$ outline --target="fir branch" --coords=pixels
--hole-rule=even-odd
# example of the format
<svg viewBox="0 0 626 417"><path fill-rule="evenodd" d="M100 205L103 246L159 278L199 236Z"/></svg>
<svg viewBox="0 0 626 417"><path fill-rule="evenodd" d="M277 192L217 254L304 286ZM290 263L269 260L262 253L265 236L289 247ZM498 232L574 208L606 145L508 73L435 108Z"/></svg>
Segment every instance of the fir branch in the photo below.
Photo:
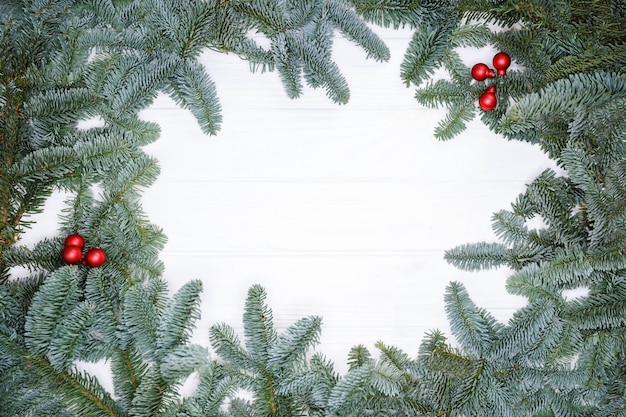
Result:
<svg viewBox="0 0 626 417"><path fill-rule="evenodd" d="M525 223L524 218L511 212L504 210L500 210L492 215L492 228L495 234L506 244L520 244L525 241L528 235L528 229Z"/></svg>
<svg viewBox="0 0 626 417"><path fill-rule="evenodd" d="M210 415L219 415L219 411L227 398L235 393L236 387L236 380L215 361L210 361L207 365L199 369L199 381L197 389L197 400L201 405L204 413Z"/></svg>
<svg viewBox="0 0 626 417"><path fill-rule="evenodd" d="M598 252L593 252L589 254L589 261L594 270L616 272L626 269L626 249L622 248L617 249L605 250Z"/></svg>
<svg viewBox="0 0 626 417"><path fill-rule="evenodd" d="M480 48L486 46L491 39L491 30L484 24L478 24L464 23L459 25L451 31L449 38L452 47L456 48L463 47L469 47Z"/></svg>
<svg viewBox="0 0 626 417"><path fill-rule="evenodd" d="M514 274L508 277L506 283L506 288L509 293L526 297L530 300L541 300L546 298L556 300L560 298L549 285L545 285L543 280L537 277L540 273L540 267L535 263L530 263L519 270Z"/></svg>
<svg viewBox="0 0 626 417"><path fill-rule="evenodd" d="M380 362L387 364L394 367L398 370L404 373L407 378L408 376L409 378L407 368L412 367L411 360L407 354L398 348L393 346L389 346L385 345L382 341L378 341L375 345L377 349L381 350Z"/></svg>
<svg viewBox="0 0 626 417"><path fill-rule="evenodd" d="M172 44L172 51L183 60L192 59L196 57L206 45L207 41L211 39L212 35L215 31L215 17L214 10L209 2L195 0L185 2L184 7L176 2L156 2L155 6L158 10L155 17L155 24L158 25L158 31L168 37Z"/></svg>
<svg viewBox="0 0 626 417"><path fill-rule="evenodd" d="M581 111L586 108L598 108L607 104L612 100L623 100L626 95L626 76L618 73L597 72L592 74L577 74L550 84L537 93L529 94L513 106L500 123L500 127L504 133L514 134L525 132L537 134L546 128L547 116L562 115L566 116L576 111Z"/></svg>
<svg viewBox="0 0 626 417"><path fill-rule="evenodd" d="M369 351L365 346L361 345L356 345L351 348L348 356L348 360L349 370L355 369L364 366L369 363L373 360Z"/></svg>
<svg viewBox="0 0 626 417"><path fill-rule="evenodd" d="M423 2L414 0L352 0L357 12L361 15L368 21L380 26L398 29L407 25L413 28L417 28L421 20L420 7Z"/></svg>
<svg viewBox="0 0 626 417"><path fill-rule="evenodd" d="M473 101L473 95L466 90L459 87L457 84L445 79L441 79L434 81L430 81L424 86L416 90L415 97L419 103L430 108L436 108L442 106L452 106L457 107L466 106Z"/></svg>
<svg viewBox="0 0 626 417"><path fill-rule="evenodd" d="M159 370L155 367L148 367L142 375L131 404L129 415L140 417L151 417L158 414L163 408L166 397L165 383L162 379Z"/></svg>
<svg viewBox="0 0 626 417"><path fill-rule="evenodd" d="M329 0L326 5L329 17L335 27L337 27L346 38L360 45L367 52L367 58L373 57L376 61L387 61L390 57L390 52L388 48L380 38L373 32L369 28L362 20L360 20L354 11L346 7L343 0Z"/></svg>
<svg viewBox="0 0 626 417"><path fill-rule="evenodd" d="M503 356L512 359L527 361L529 365L543 363L547 356L552 354L553 350L558 346L558 342L563 330L563 320L557 316L557 303L554 299L544 298L540 300L531 300L528 305L515 312L504 335L494 346L494 351Z"/></svg>
<svg viewBox="0 0 626 417"><path fill-rule="evenodd" d="M137 283L129 287L125 292L123 308L124 316L121 321L126 338L132 340L137 349L146 360L156 362L157 358L157 344L159 320L165 307L165 284L162 280L154 279L143 284Z"/></svg>
<svg viewBox="0 0 626 417"><path fill-rule="evenodd" d="M367 388L371 375L371 369L369 364L365 364L350 371L338 382L331 392L329 397L328 404L330 411L337 412L350 403L357 403L364 400L367 394Z"/></svg>
<svg viewBox="0 0 626 417"><path fill-rule="evenodd" d="M219 356L224 360L228 362L233 366L242 370L252 372L257 368L251 355L241 347L241 342L232 327L223 323L214 325L210 329L210 338L211 344Z"/></svg>
<svg viewBox="0 0 626 417"><path fill-rule="evenodd" d="M166 90L179 105L186 109L190 110L195 117L204 133L215 135L219 129L222 119L220 112L221 108L217 95L215 85L200 63L194 60L183 60L177 66L173 74L169 80L169 84Z"/></svg>
<svg viewBox="0 0 626 417"><path fill-rule="evenodd" d="M122 66L118 71L113 71L103 88L109 102L109 113L115 118L123 118L130 114L134 114L152 104L158 91L163 88L163 81L171 76L177 67L177 63L174 57L163 54L156 59L143 58Z"/></svg>
<svg viewBox="0 0 626 417"><path fill-rule="evenodd" d="M253 285L248 291L248 295L246 299L244 314L243 318L245 342L247 348L252 358L260 363L265 363L268 361L271 349L276 342L278 336L273 326L272 310L265 304L266 294L264 289L258 285Z"/></svg>
<svg viewBox="0 0 626 417"><path fill-rule="evenodd" d="M78 271L76 267L66 267L47 277L45 282L34 297L27 316L25 326L26 345L35 355L46 355L51 342L57 337L58 326L68 313L78 305L80 296L78 285Z"/></svg>
<svg viewBox="0 0 626 417"><path fill-rule="evenodd" d="M590 263L586 258L585 253L579 248L573 247L565 249L558 250L550 261L542 264L541 273L541 280L547 287L555 289L570 289L579 287L584 282L588 280L593 271Z"/></svg>
<svg viewBox="0 0 626 417"><path fill-rule="evenodd" d="M401 65L401 77L407 85L414 84L419 86L424 81L433 75L434 71L439 67L445 51L449 46L449 30L435 27L429 27L415 32L411 40L405 53L404 59Z"/></svg>
<svg viewBox="0 0 626 417"><path fill-rule="evenodd" d="M261 32L266 33L270 38L278 33L283 32L289 29L289 20L285 13L283 2L279 3L264 1L235 1L230 5L233 9L250 19L250 22L255 22L251 24Z"/></svg>
<svg viewBox="0 0 626 417"><path fill-rule="evenodd" d="M445 309L449 320L452 333L466 352L477 357L485 356L489 351L497 333L494 327L495 320L487 313L481 309L477 308L471 300L465 289L460 283L453 282L448 285L444 298L445 302Z"/></svg>
<svg viewBox="0 0 626 417"><path fill-rule="evenodd" d="M289 46L296 54L301 63L318 76L326 90L328 97L334 102L340 104L344 104L348 102L350 94L347 82L341 73L336 63L319 50L318 45L312 45L306 41L306 37L302 36L294 31L285 31L286 41Z"/></svg>
<svg viewBox="0 0 626 417"><path fill-rule="evenodd" d="M189 377L192 373L209 365L209 352L205 347L193 344L182 345L170 350L167 354L162 357L161 362L159 366L159 370L164 381L170 384L175 384L184 378Z"/></svg>
<svg viewBox="0 0 626 417"><path fill-rule="evenodd" d="M371 383L373 388L384 396L398 396L401 392L404 380L404 373L396 367L386 362L381 362L373 369Z"/></svg>
<svg viewBox="0 0 626 417"><path fill-rule="evenodd" d="M571 213L576 201L568 181L562 177L558 177L556 173L550 169L546 169L528 186L525 194L537 211L548 224L559 227L564 236L574 232L569 221Z"/></svg>
<svg viewBox="0 0 626 417"><path fill-rule="evenodd" d="M312 23L319 16L325 4L321 2L309 0L301 1L303 0L286 0L284 3L284 7L285 13L289 20L291 27L296 27L305 26Z"/></svg>
<svg viewBox="0 0 626 417"><path fill-rule="evenodd" d="M0 72L2 86L0 98L1 110L0 116L3 123L0 126L0 174L0 285L8 279L8 269L3 259L3 254L5 250L16 242L18 237L10 225L13 188L13 178L9 173L18 159L22 146L21 142L24 131L23 121L25 117L24 112L25 92L29 87L29 83L23 74L11 75L7 78L4 72Z"/></svg>
<svg viewBox="0 0 626 417"><path fill-rule="evenodd" d="M573 74L591 73L602 70L607 71L618 71L626 65L626 45L608 46L601 45L595 47L593 50L587 49L579 53L564 56L549 67L545 73L545 77L548 82L552 82L562 78L566 78Z"/></svg>
<svg viewBox="0 0 626 417"><path fill-rule="evenodd" d="M275 66L271 52L265 50L261 47L252 39L247 36L250 24L246 19L241 19L240 14L232 8L228 7L222 7L219 2L214 2L215 26L215 31L212 42L207 47L223 53L226 52L233 52L249 62L252 70L255 71L260 66L261 72L273 70Z"/></svg>
<svg viewBox="0 0 626 417"><path fill-rule="evenodd" d="M320 54L324 55L325 59L332 60L332 49L334 33L334 28L332 22L328 19L321 19L318 21L314 21L306 24L303 28L305 35L311 42L317 45ZM302 72L306 83L313 88L319 88L324 86L324 77L317 73L311 68L303 65Z"/></svg>
<svg viewBox="0 0 626 417"><path fill-rule="evenodd" d="M626 324L626 292L624 288L619 288L614 292L601 292L595 293L579 300L574 300L568 310L568 317L574 321L578 327L584 330L601 330L622 329Z"/></svg>
<svg viewBox="0 0 626 417"><path fill-rule="evenodd" d="M584 191L590 193L594 193L598 192L600 179L593 163L581 146L571 141L563 150L560 158L572 181Z"/></svg>
<svg viewBox="0 0 626 417"><path fill-rule="evenodd" d="M488 269L498 267L505 264L509 260L509 255L507 247L499 243L493 243L482 242L478 243L468 244L461 245L446 251L444 258L446 261L458 268L469 271L475 271L481 269Z"/></svg>
<svg viewBox="0 0 626 417"><path fill-rule="evenodd" d="M328 361L320 353L315 353L309 362L296 367L295 371L285 375L277 388L276 393L283 396L294 396L302 398L302 401L312 410L324 410L328 402L329 395L339 379L333 368L333 364Z"/></svg>
<svg viewBox="0 0 626 417"><path fill-rule="evenodd" d="M136 394L137 389L141 380L141 376L145 373L149 363L143 360L142 355L132 345L128 344L114 351L110 358L111 362L111 369L113 376L113 384L119 406L127 412L130 410L132 401Z"/></svg>
<svg viewBox="0 0 626 417"><path fill-rule="evenodd" d="M287 38L283 33L272 39L271 50L274 62L284 88L289 98L297 98L301 96L303 87L300 77L301 77L302 65L296 55L291 49L288 44ZM319 85L322 85L322 81L319 79Z"/></svg>
<svg viewBox="0 0 626 417"><path fill-rule="evenodd" d="M52 119L54 123L63 124L70 123L77 119L90 117L96 115L97 101L93 93L90 89L83 87L75 87L71 88L60 88L48 89L36 95L31 96L24 105L25 112L24 116L30 119Z"/></svg>
<svg viewBox="0 0 626 417"><path fill-rule="evenodd" d="M50 147L36 150L23 157L20 161L14 164L8 175L12 176L14 183L18 183L22 181L29 182L50 182L55 179L61 179L75 172L79 166L78 156L74 149L62 146Z"/></svg>
<svg viewBox="0 0 626 417"><path fill-rule="evenodd" d="M200 315L199 307L200 301L200 294L202 290L202 285L201 281L196 280L187 283L176 293L168 304L160 318L158 326L158 340L159 348L168 351L183 346L188 341L190 334L195 322L199 319Z"/></svg>
<svg viewBox="0 0 626 417"><path fill-rule="evenodd" d="M610 375L609 369L619 369L619 364L623 354L620 348L621 343L618 337L612 332L600 331L592 334L585 338L583 347L578 362L578 366L584 376L583 385L592 390L597 390L603 387Z"/></svg>
<svg viewBox="0 0 626 417"><path fill-rule="evenodd" d="M466 123L471 121L475 115L474 107L466 104L464 105L454 106L450 108L448 113L444 119L439 122L435 128L434 134L435 138L442 141L449 140L457 136L466 129Z"/></svg>
<svg viewBox="0 0 626 417"><path fill-rule="evenodd" d="M81 302L69 313L59 325L56 330L56 337L53 337L48 348L48 358L52 367L61 370L66 370L71 364L73 360L79 358L81 352L85 346L86 333L93 323L95 314L95 305L88 302Z"/></svg>
<svg viewBox="0 0 626 417"><path fill-rule="evenodd" d="M319 338L321 330L321 317L308 317L299 320L293 325L287 328L285 332L278 336L276 343L268 353L268 367L276 369L294 364L304 359L306 354L312 345L319 343Z"/></svg>
<svg viewBox="0 0 626 417"><path fill-rule="evenodd" d="M442 59L443 68L444 67L450 75L451 79L458 84L457 87L463 90L467 90L472 79L471 74L466 65L463 61L458 51L454 49L449 48L445 50ZM472 90L472 95L476 94Z"/></svg>
<svg viewBox="0 0 626 417"><path fill-rule="evenodd" d="M118 406L110 396L99 384L95 378L72 371L61 371L52 366L48 360L41 356L32 354L24 347L0 334L0 345L5 352L12 352L15 356L20 357L24 368L24 372L28 372L33 374L35 385L33 391L40 394L54 396L63 402L65 407L75 415L87 415L97 417L128 417ZM49 399L39 397L36 402L45 402Z"/></svg>

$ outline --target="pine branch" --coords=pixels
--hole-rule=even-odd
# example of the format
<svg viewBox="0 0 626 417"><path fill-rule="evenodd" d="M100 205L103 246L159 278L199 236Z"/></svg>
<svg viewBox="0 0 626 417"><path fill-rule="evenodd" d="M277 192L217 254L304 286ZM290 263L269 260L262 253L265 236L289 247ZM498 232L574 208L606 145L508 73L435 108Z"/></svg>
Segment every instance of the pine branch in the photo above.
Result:
<svg viewBox="0 0 626 417"><path fill-rule="evenodd" d="M28 88L28 82L22 75L6 79L3 72L0 102L2 106L0 116L3 123L0 126L0 236L0 284L4 284L8 278L8 269L3 259L3 254L5 250L16 242L18 238L10 224L13 183L13 178L9 173L13 168L17 156L23 129L21 121L24 117L24 90Z"/></svg>
<svg viewBox="0 0 626 417"><path fill-rule="evenodd" d="M357 403L365 400L367 393L367 388L371 374L371 367L369 363L352 370L338 382L331 392L328 401L328 407L331 412L337 412L343 408L348 408L345 404L353 403Z"/></svg>
<svg viewBox="0 0 626 417"><path fill-rule="evenodd" d="M507 247L499 243L494 243L480 242L482 243L465 244L446 251L444 259L458 268L469 271L475 271L481 269L488 269L498 267L505 264L509 258Z"/></svg>
<svg viewBox="0 0 626 417"><path fill-rule="evenodd" d="M16 365L24 368L22 372L32 373L36 385L33 390L41 394L55 396L60 399L77 415L87 415L97 417L128 417L123 411L119 409L113 400L99 384L95 378L86 376L72 371L62 371L52 366L48 360L41 356L30 354L25 347L18 344L13 340L9 340L5 335L0 334L0 344L4 352L10 352L16 357L21 357L22 364ZM46 401L46 397L38 398L39 402Z"/></svg>
<svg viewBox="0 0 626 417"><path fill-rule="evenodd" d="M280 369L280 367L291 364L295 364L303 360L309 349L314 345L319 343L319 338L321 331L321 317L307 317L299 320L293 325L286 329L284 333L278 336L276 343L268 353L268 364L270 367Z"/></svg>
<svg viewBox="0 0 626 417"><path fill-rule="evenodd" d="M355 12L344 5L344 1L336 0L332 0L327 3L327 9L330 19L335 27L337 27L348 39L353 41L362 47L367 53L368 58L372 57L378 61L387 61L390 57L390 53L388 48L380 38L371 31L363 21L359 19Z"/></svg>
<svg viewBox="0 0 626 417"><path fill-rule="evenodd" d="M179 347L183 347L190 337L190 333L195 323L200 317L200 312L199 308L200 300L200 294L202 290L202 282L197 280L186 283L172 298L163 312L158 327L158 340L159 348L168 351Z"/></svg>
<svg viewBox="0 0 626 417"><path fill-rule="evenodd" d="M126 290L123 305L124 316L121 323L128 339L132 340L138 351L147 361L157 362L158 355L157 351L157 345L159 318L162 314L165 308L165 282L155 279L147 282L143 285L140 283L136 283Z"/></svg>
<svg viewBox="0 0 626 417"><path fill-rule="evenodd" d="M277 340L277 335L273 326L272 310L265 304L266 292L260 285L254 285L249 290L245 305L244 316L244 333L246 346L252 357L257 361L261 363L266 363L269 358L269 354L271 347Z"/></svg>
<svg viewBox="0 0 626 417"><path fill-rule="evenodd" d="M416 90L415 99L421 104L430 108L436 108L442 106L465 106L474 100L473 99L472 95L454 83L448 80L441 79L434 81L430 81L423 87Z"/></svg>
<svg viewBox="0 0 626 417"><path fill-rule="evenodd" d="M146 371L146 369L149 365L135 348L128 343L120 349L116 349L111 356L111 369L113 376L113 384L119 406L127 412L130 410L132 401L136 394L142 376Z"/></svg>
<svg viewBox="0 0 626 417"><path fill-rule="evenodd" d="M592 74L573 75L566 79L559 80L550 84L537 93L530 94L519 101L507 114L501 122L501 128L503 132L512 134L521 133L539 134L541 130L546 129L547 115L568 115L586 108L596 108L606 105L613 100L624 100L626 93L626 76L616 73L597 72Z"/></svg>
<svg viewBox="0 0 626 417"><path fill-rule="evenodd" d="M476 307L469 297L465 289L460 283L452 282L448 287L444 299L446 304L445 308L451 328L452 333L466 352L476 357L481 357L486 356L501 331L495 324L495 319L485 311Z"/></svg>
<svg viewBox="0 0 626 417"><path fill-rule="evenodd" d="M199 369L199 381L197 389L197 401L200 404L205 415L219 415L220 410L228 397L234 395L236 388L236 380L220 365L212 360L209 364Z"/></svg>
<svg viewBox="0 0 626 417"><path fill-rule="evenodd" d="M241 347L241 343L233 328L225 324L216 324L210 328L210 341L219 356L226 361L232 366L245 371L252 372L256 369L255 363L250 354Z"/></svg>
<svg viewBox="0 0 626 417"><path fill-rule="evenodd" d="M448 30L437 27L415 32L410 42L401 65L401 77L407 85L412 84L419 85L424 81L428 79L440 65L445 51L449 46L449 34Z"/></svg>
<svg viewBox="0 0 626 417"><path fill-rule="evenodd" d="M475 115L475 111L473 106L463 105L461 106L457 106L450 108L446 117L438 123L439 124L435 127L434 136L439 140L450 140L464 131L466 127L466 123L471 121Z"/></svg>
<svg viewBox="0 0 626 417"><path fill-rule="evenodd" d="M169 80L169 84L166 90L181 107L190 110L196 118L203 132L209 134L215 135L219 130L222 119L220 112L221 108L217 95L215 85L200 63L194 60L182 60L178 65Z"/></svg>
<svg viewBox="0 0 626 417"><path fill-rule="evenodd" d="M422 2L414 0L352 0L358 14L361 14L366 20L380 26L387 27L392 27L396 29L409 25L411 27L417 27L421 21L420 8Z"/></svg>

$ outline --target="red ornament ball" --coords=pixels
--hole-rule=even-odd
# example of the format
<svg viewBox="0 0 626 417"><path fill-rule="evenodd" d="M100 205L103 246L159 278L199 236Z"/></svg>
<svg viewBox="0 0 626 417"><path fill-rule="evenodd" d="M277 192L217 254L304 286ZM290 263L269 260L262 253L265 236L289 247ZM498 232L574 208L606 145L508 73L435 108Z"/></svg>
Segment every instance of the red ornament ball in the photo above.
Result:
<svg viewBox="0 0 626 417"><path fill-rule="evenodd" d="M106 255L104 251L100 248L93 248L88 250L85 256L84 262L87 266L95 268L101 266L105 263L106 259Z"/></svg>
<svg viewBox="0 0 626 417"><path fill-rule="evenodd" d="M76 264L80 263L83 255L81 247L73 245L69 245L64 247L61 253L61 259L68 264Z"/></svg>
<svg viewBox="0 0 626 417"><path fill-rule="evenodd" d="M494 75L494 71L487 66L486 64L482 63L478 63L473 66L471 72L473 78L478 81L482 81L488 78L492 78Z"/></svg>
<svg viewBox="0 0 626 417"><path fill-rule="evenodd" d="M491 93L495 93L496 91L496 86L494 85L489 86L486 90L486 92Z"/></svg>
<svg viewBox="0 0 626 417"><path fill-rule="evenodd" d="M65 239L64 246L76 246L80 248L84 248L85 242L84 238L79 234L71 234Z"/></svg>
<svg viewBox="0 0 626 417"><path fill-rule="evenodd" d="M481 109L485 111L489 111L495 108L497 104L497 100L496 95L492 92L486 91L486 92L482 94L479 98L479 105Z"/></svg>
<svg viewBox="0 0 626 417"><path fill-rule="evenodd" d="M499 52L494 56L493 61L493 65L496 69L499 76L504 76L511 63L511 57L507 53L503 52Z"/></svg>

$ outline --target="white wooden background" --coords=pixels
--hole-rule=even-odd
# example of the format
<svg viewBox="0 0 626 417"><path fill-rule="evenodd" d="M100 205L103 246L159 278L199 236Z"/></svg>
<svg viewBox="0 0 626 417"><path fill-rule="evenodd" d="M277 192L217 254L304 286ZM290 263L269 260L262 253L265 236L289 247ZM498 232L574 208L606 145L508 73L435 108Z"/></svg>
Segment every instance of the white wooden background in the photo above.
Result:
<svg viewBox="0 0 626 417"><path fill-rule="evenodd" d="M415 355L423 333L436 327L450 335L443 304L444 287L453 279L463 282L476 303L504 321L525 301L504 291L505 270L469 274L455 269L443 260L444 250L459 244L483 240L494 241L490 220L492 213L509 206L529 181L552 163L538 148L497 137L476 120L463 135L449 142L438 142L433 136L434 127L445 112L421 107L399 77L400 65L411 32L376 29L391 49L392 58L387 64L365 59L365 52L342 38L336 40L334 55L353 91L349 104L341 106L332 103L321 90L307 90L301 100L288 100L275 73L251 74L247 64L235 56L208 52L201 58L217 86L223 109L223 125L218 137L203 136L192 116L163 96L143 116L162 125L162 138L146 150L159 159L163 171L158 182L145 193L143 204L151 220L163 228L170 239L162 255L173 292L191 278L204 281L202 317L192 341L208 346L208 327L217 322L228 322L241 332L243 307L248 288L255 283L265 286L279 331L305 315L321 315L324 322L321 343L317 350L325 353L343 373L349 348L359 343L371 348L378 339ZM35 240L53 232L61 199L56 197L27 238ZM463 51L468 68L476 62L490 62L495 50Z"/></svg>

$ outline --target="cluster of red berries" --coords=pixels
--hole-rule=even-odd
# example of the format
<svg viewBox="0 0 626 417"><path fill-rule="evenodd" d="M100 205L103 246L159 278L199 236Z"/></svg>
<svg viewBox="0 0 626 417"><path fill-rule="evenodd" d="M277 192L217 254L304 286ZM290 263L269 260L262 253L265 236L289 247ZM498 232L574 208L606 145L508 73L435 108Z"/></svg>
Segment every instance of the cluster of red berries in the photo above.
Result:
<svg viewBox="0 0 626 417"><path fill-rule="evenodd" d="M100 248L91 248L83 255L83 251L85 244L84 238L79 234L70 234L65 240L63 249L61 253L61 257L63 261L69 264L80 264L94 268L102 266L106 260L106 253Z"/></svg>
<svg viewBox="0 0 626 417"><path fill-rule="evenodd" d="M490 69L486 64L482 63L475 64L472 68L471 74L474 79L478 81L483 81L488 78L493 78L495 74L502 76L506 75L506 71L511 63L511 58L506 52L499 52L494 57L492 62L497 71ZM479 107L487 112L495 108L497 104L497 98L495 94L496 89L495 85L491 85L487 89L479 98Z"/></svg>

